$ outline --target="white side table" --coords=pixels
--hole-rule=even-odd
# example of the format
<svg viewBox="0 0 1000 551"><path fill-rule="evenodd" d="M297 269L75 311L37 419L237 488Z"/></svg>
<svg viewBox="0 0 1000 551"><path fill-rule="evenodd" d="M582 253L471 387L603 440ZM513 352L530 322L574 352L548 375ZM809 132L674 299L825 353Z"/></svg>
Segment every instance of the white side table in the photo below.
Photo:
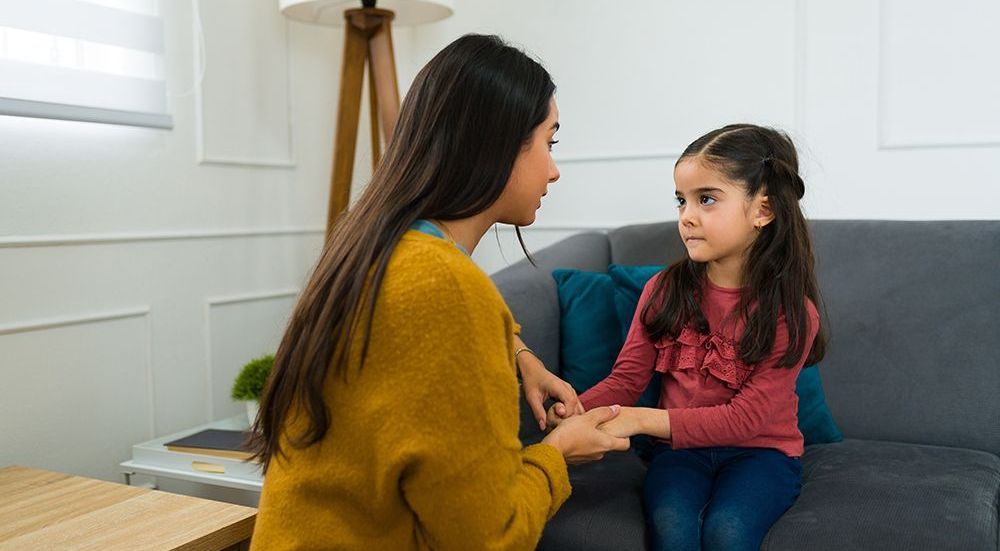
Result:
<svg viewBox="0 0 1000 551"><path fill-rule="evenodd" d="M170 478L211 485L250 491L260 493L263 480L260 467L258 463L207 455L169 451L164 444L206 429L245 430L249 427L246 415L238 415L233 417L199 426L156 439L133 445L132 460L123 461L120 465L126 484L131 484L131 475L138 474Z"/></svg>

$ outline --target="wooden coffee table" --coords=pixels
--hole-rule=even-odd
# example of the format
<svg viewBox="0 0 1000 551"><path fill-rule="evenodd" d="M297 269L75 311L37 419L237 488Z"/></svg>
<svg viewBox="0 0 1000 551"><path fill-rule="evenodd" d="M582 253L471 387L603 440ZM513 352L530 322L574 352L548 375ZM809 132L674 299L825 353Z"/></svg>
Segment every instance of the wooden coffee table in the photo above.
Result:
<svg viewBox="0 0 1000 551"><path fill-rule="evenodd" d="M17 549L76 550L243 550L248 549L256 514L256 509L241 506L48 471L15 466L0 469L0 551Z"/></svg>

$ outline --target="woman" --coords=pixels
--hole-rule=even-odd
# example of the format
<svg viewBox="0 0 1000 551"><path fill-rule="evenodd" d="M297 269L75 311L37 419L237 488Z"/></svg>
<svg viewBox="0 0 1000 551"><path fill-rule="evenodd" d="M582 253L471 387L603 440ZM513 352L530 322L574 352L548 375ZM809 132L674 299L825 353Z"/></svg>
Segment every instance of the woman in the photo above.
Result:
<svg viewBox="0 0 1000 551"><path fill-rule="evenodd" d="M522 449L518 436L518 392L514 355L525 356L516 335L518 328L492 281L468 258L482 236L495 223L530 225L549 184L560 177L550 154L559 125L552 78L539 64L495 37L468 35L445 47L417 76L405 100L385 156L357 204L340 218L289 322L257 420L255 449L267 472L253 542L254 549L533 549L545 523L570 494L566 464L598 459L607 451L627 449L628 438L614 438L596 427L617 415L617 405L569 418L539 444Z"/></svg>

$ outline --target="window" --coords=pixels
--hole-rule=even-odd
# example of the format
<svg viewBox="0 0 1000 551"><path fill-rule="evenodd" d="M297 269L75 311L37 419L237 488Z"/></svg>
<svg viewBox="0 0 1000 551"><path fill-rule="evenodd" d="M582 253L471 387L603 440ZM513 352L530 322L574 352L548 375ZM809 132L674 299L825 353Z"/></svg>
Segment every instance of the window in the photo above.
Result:
<svg viewBox="0 0 1000 551"><path fill-rule="evenodd" d="M172 119L167 112L163 59L163 27L156 0L3 0L0 4L0 114L165 128L172 128Z"/></svg>

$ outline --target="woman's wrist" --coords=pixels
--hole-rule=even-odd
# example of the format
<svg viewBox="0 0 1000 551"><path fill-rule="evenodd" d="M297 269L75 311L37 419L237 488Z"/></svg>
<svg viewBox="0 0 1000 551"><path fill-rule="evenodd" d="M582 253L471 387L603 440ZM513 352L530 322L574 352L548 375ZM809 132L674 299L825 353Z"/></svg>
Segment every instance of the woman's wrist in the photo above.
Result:
<svg viewBox="0 0 1000 551"><path fill-rule="evenodd" d="M537 368L543 365L531 349L526 347L521 347L516 349L514 355L515 365L518 372L522 379Z"/></svg>
<svg viewBox="0 0 1000 551"><path fill-rule="evenodd" d="M566 455L562 447L561 436L561 432L553 430L548 433L539 443L549 445L555 448L562 455Z"/></svg>
<svg viewBox="0 0 1000 551"><path fill-rule="evenodd" d="M529 363L528 358L535 358L534 353L522 340L519 335L514 335L514 350L513 355L515 366L519 375L523 378Z"/></svg>
<svg viewBox="0 0 1000 551"><path fill-rule="evenodd" d="M529 357L537 361L534 351L527 347L523 346L516 349L514 353L514 357L515 363L520 368L527 363L531 363L528 359Z"/></svg>

